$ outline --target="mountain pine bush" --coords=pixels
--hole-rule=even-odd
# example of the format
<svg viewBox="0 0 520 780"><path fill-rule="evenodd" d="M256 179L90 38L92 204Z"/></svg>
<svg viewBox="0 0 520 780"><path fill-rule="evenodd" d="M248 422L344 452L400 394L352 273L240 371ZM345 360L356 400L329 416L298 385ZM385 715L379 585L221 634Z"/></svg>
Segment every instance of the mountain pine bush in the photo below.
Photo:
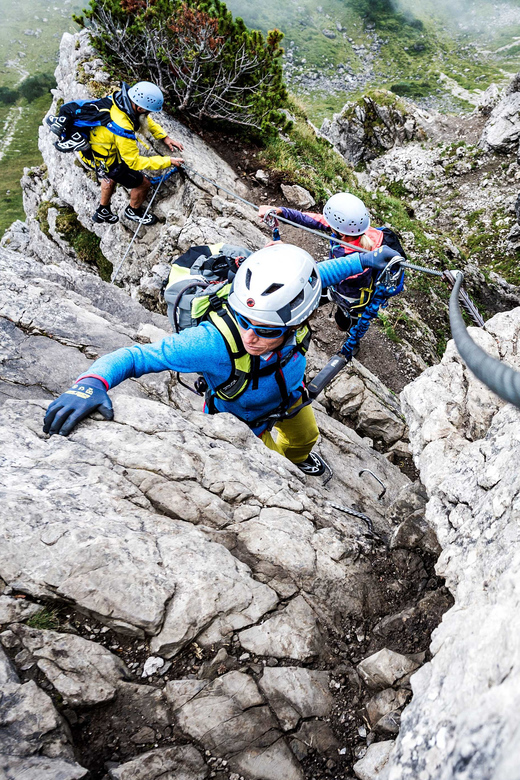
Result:
<svg viewBox="0 0 520 780"><path fill-rule="evenodd" d="M286 101L287 93L283 82L280 45L283 35L279 30L271 30L266 38L258 31L248 30L241 18L235 19L220 0L91 0L89 8L75 20L90 30L94 45L115 73L129 81L148 80L154 82L163 90L169 104L183 114L201 121L208 120L234 125L264 136L269 135L288 124L285 116L279 109Z"/></svg>

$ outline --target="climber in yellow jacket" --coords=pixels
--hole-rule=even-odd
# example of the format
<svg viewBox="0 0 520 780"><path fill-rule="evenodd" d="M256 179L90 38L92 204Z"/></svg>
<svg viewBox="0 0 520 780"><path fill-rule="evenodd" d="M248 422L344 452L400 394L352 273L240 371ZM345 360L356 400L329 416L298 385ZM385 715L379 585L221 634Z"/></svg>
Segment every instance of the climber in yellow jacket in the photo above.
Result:
<svg viewBox="0 0 520 780"><path fill-rule="evenodd" d="M142 127L143 121L154 138L163 140L171 151L184 149L182 143L174 140L148 115L152 111L161 111L163 104L162 90L150 82L140 82L129 88L123 83L121 89L113 94L109 122L90 128L90 152L78 150L83 161L90 167L95 168L101 184L100 203L92 217L95 222L112 224L118 221L118 217L110 209L111 198L117 183L130 189L130 203L123 214L128 220L149 225L157 223L157 217L150 212L144 217L142 206L151 185L150 180L142 173L143 169L160 171L183 162L182 158L155 155L148 157L140 155L135 133Z"/></svg>

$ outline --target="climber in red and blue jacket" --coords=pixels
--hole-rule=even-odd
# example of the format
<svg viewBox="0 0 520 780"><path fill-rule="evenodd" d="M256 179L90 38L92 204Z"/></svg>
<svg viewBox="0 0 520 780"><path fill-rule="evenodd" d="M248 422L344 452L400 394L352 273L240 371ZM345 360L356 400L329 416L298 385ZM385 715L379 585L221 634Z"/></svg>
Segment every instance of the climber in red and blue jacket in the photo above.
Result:
<svg viewBox="0 0 520 780"><path fill-rule="evenodd" d="M329 258L343 257L356 251L340 245L334 238L353 244L364 250L371 251L387 245L406 260L406 255L395 233L389 227L376 228L370 227L370 215L364 203L357 196L344 192L332 196L326 203L322 214L295 210L283 207L260 206L258 215L262 218L269 212L273 212L282 217L303 226L329 233L332 238L330 243ZM346 278L327 289L328 299L337 304L335 315L336 324L341 331L348 332L355 323L371 298L378 272L368 267L360 273Z"/></svg>

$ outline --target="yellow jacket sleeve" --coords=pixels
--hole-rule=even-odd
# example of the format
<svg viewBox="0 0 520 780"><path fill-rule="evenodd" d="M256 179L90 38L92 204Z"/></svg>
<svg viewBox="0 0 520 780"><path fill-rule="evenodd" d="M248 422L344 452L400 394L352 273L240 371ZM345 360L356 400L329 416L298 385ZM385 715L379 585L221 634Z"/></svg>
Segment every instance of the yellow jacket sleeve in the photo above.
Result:
<svg viewBox="0 0 520 780"><path fill-rule="evenodd" d="M145 169L156 170L161 170L170 167L171 161L170 156L161 156L157 155L148 157L140 156L137 141L118 136L114 136L115 141L120 158L133 170L141 170Z"/></svg>
<svg viewBox="0 0 520 780"><path fill-rule="evenodd" d="M147 118L148 127L154 138L159 140L167 137L167 134L160 125L153 120L149 114Z"/></svg>

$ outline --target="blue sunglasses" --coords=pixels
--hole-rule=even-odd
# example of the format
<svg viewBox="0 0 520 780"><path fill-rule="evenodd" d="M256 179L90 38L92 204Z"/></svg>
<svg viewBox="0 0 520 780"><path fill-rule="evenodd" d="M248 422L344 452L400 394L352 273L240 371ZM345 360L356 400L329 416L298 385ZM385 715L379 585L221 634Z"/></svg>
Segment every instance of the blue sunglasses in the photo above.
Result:
<svg viewBox="0 0 520 780"><path fill-rule="evenodd" d="M243 330L252 330L258 338L275 339L280 337L286 333L289 328L286 326L273 326L275 327L253 325L249 320L237 312L233 310L233 313L238 324Z"/></svg>

